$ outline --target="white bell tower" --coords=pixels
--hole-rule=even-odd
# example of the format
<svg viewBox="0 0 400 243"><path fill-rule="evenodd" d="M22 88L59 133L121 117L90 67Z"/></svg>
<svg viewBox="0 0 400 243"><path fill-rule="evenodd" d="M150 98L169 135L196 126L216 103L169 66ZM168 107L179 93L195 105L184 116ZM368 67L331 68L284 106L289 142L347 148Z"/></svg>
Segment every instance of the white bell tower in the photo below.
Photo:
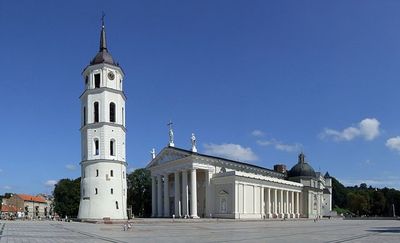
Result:
<svg viewBox="0 0 400 243"><path fill-rule="evenodd" d="M127 166L125 144L126 139L125 116L125 102L126 98L123 92L123 84L124 74L118 63L114 62L112 57L107 48L104 21L104 15L103 17L100 39L100 46L99 51L90 63L84 70L82 74L85 88L83 93L80 97L81 103L81 155L81 195L78 218L84 220L100 220L104 219L119 220L127 219L127 193L126 170Z"/></svg>

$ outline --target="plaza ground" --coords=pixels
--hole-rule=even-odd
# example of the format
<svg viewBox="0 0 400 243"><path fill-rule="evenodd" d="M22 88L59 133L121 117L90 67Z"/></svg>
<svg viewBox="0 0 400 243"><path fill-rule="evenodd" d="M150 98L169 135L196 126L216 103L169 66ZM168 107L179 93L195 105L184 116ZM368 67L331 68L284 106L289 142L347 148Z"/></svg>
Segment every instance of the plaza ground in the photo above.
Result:
<svg viewBox="0 0 400 243"><path fill-rule="evenodd" d="M346 242L400 242L400 220L343 220L339 219L323 220L316 222L312 220L280 221L252 221L218 220L183 220L157 219L135 219L133 223L133 228L127 231L123 230L122 224L96 224L72 222L40 221L0 221L0 243L41 242L132 242L160 242L164 243L171 242L329 242L333 243Z"/></svg>

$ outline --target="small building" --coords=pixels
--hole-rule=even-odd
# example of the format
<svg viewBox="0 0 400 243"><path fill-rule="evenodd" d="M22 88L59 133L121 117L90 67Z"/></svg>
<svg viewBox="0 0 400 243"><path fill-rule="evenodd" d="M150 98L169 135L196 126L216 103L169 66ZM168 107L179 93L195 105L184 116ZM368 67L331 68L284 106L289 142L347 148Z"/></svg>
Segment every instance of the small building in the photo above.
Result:
<svg viewBox="0 0 400 243"><path fill-rule="evenodd" d="M19 218L23 216L23 209L21 208L17 208L17 207L12 205L2 204L0 208L0 219L12 219Z"/></svg>
<svg viewBox="0 0 400 243"><path fill-rule="evenodd" d="M7 201L8 205L23 209L24 217L32 219L35 219L49 217L50 215L51 210L51 206L45 198L41 196L36 196L25 194L13 194Z"/></svg>

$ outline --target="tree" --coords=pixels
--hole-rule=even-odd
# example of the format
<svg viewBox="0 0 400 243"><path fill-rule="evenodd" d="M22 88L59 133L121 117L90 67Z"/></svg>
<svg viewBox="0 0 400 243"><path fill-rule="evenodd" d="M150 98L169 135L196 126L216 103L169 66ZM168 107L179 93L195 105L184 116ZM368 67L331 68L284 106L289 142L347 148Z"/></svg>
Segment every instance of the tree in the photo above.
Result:
<svg viewBox="0 0 400 243"><path fill-rule="evenodd" d="M381 191L375 190L377 191L373 191L371 197L371 214L374 215L383 215L386 203L386 199L384 195Z"/></svg>
<svg viewBox="0 0 400 243"><path fill-rule="evenodd" d="M68 179L61 179L56 185L53 193L54 199L54 211L62 217L68 216L73 218L77 217L79 209L80 195L80 182L81 178L80 177L74 180Z"/></svg>
<svg viewBox="0 0 400 243"><path fill-rule="evenodd" d="M333 207L344 208L346 207L347 201L346 202L347 198L348 189L335 178L332 178L332 192L333 190L332 201Z"/></svg>
<svg viewBox="0 0 400 243"><path fill-rule="evenodd" d="M151 214L151 180L150 171L144 168L138 169L131 173L127 176L128 192L128 207L132 205L132 211L134 215L141 217L149 217Z"/></svg>
<svg viewBox="0 0 400 243"><path fill-rule="evenodd" d="M360 216L363 215L365 215L369 213L369 207L368 200L365 195L353 192L349 192L347 196L347 207L354 213Z"/></svg>

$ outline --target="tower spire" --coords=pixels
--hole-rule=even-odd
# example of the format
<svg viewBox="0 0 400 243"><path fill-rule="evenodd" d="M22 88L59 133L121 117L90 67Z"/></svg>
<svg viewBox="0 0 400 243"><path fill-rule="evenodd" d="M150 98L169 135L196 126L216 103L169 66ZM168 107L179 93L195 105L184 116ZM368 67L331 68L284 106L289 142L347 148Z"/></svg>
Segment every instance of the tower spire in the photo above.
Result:
<svg viewBox="0 0 400 243"><path fill-rule="evenodd" d="M105 27L104 20L105 14L103 11L101 20L102 22L102 26L100 38L100 52L104 50L107 50L106 39Z"/></svg>

